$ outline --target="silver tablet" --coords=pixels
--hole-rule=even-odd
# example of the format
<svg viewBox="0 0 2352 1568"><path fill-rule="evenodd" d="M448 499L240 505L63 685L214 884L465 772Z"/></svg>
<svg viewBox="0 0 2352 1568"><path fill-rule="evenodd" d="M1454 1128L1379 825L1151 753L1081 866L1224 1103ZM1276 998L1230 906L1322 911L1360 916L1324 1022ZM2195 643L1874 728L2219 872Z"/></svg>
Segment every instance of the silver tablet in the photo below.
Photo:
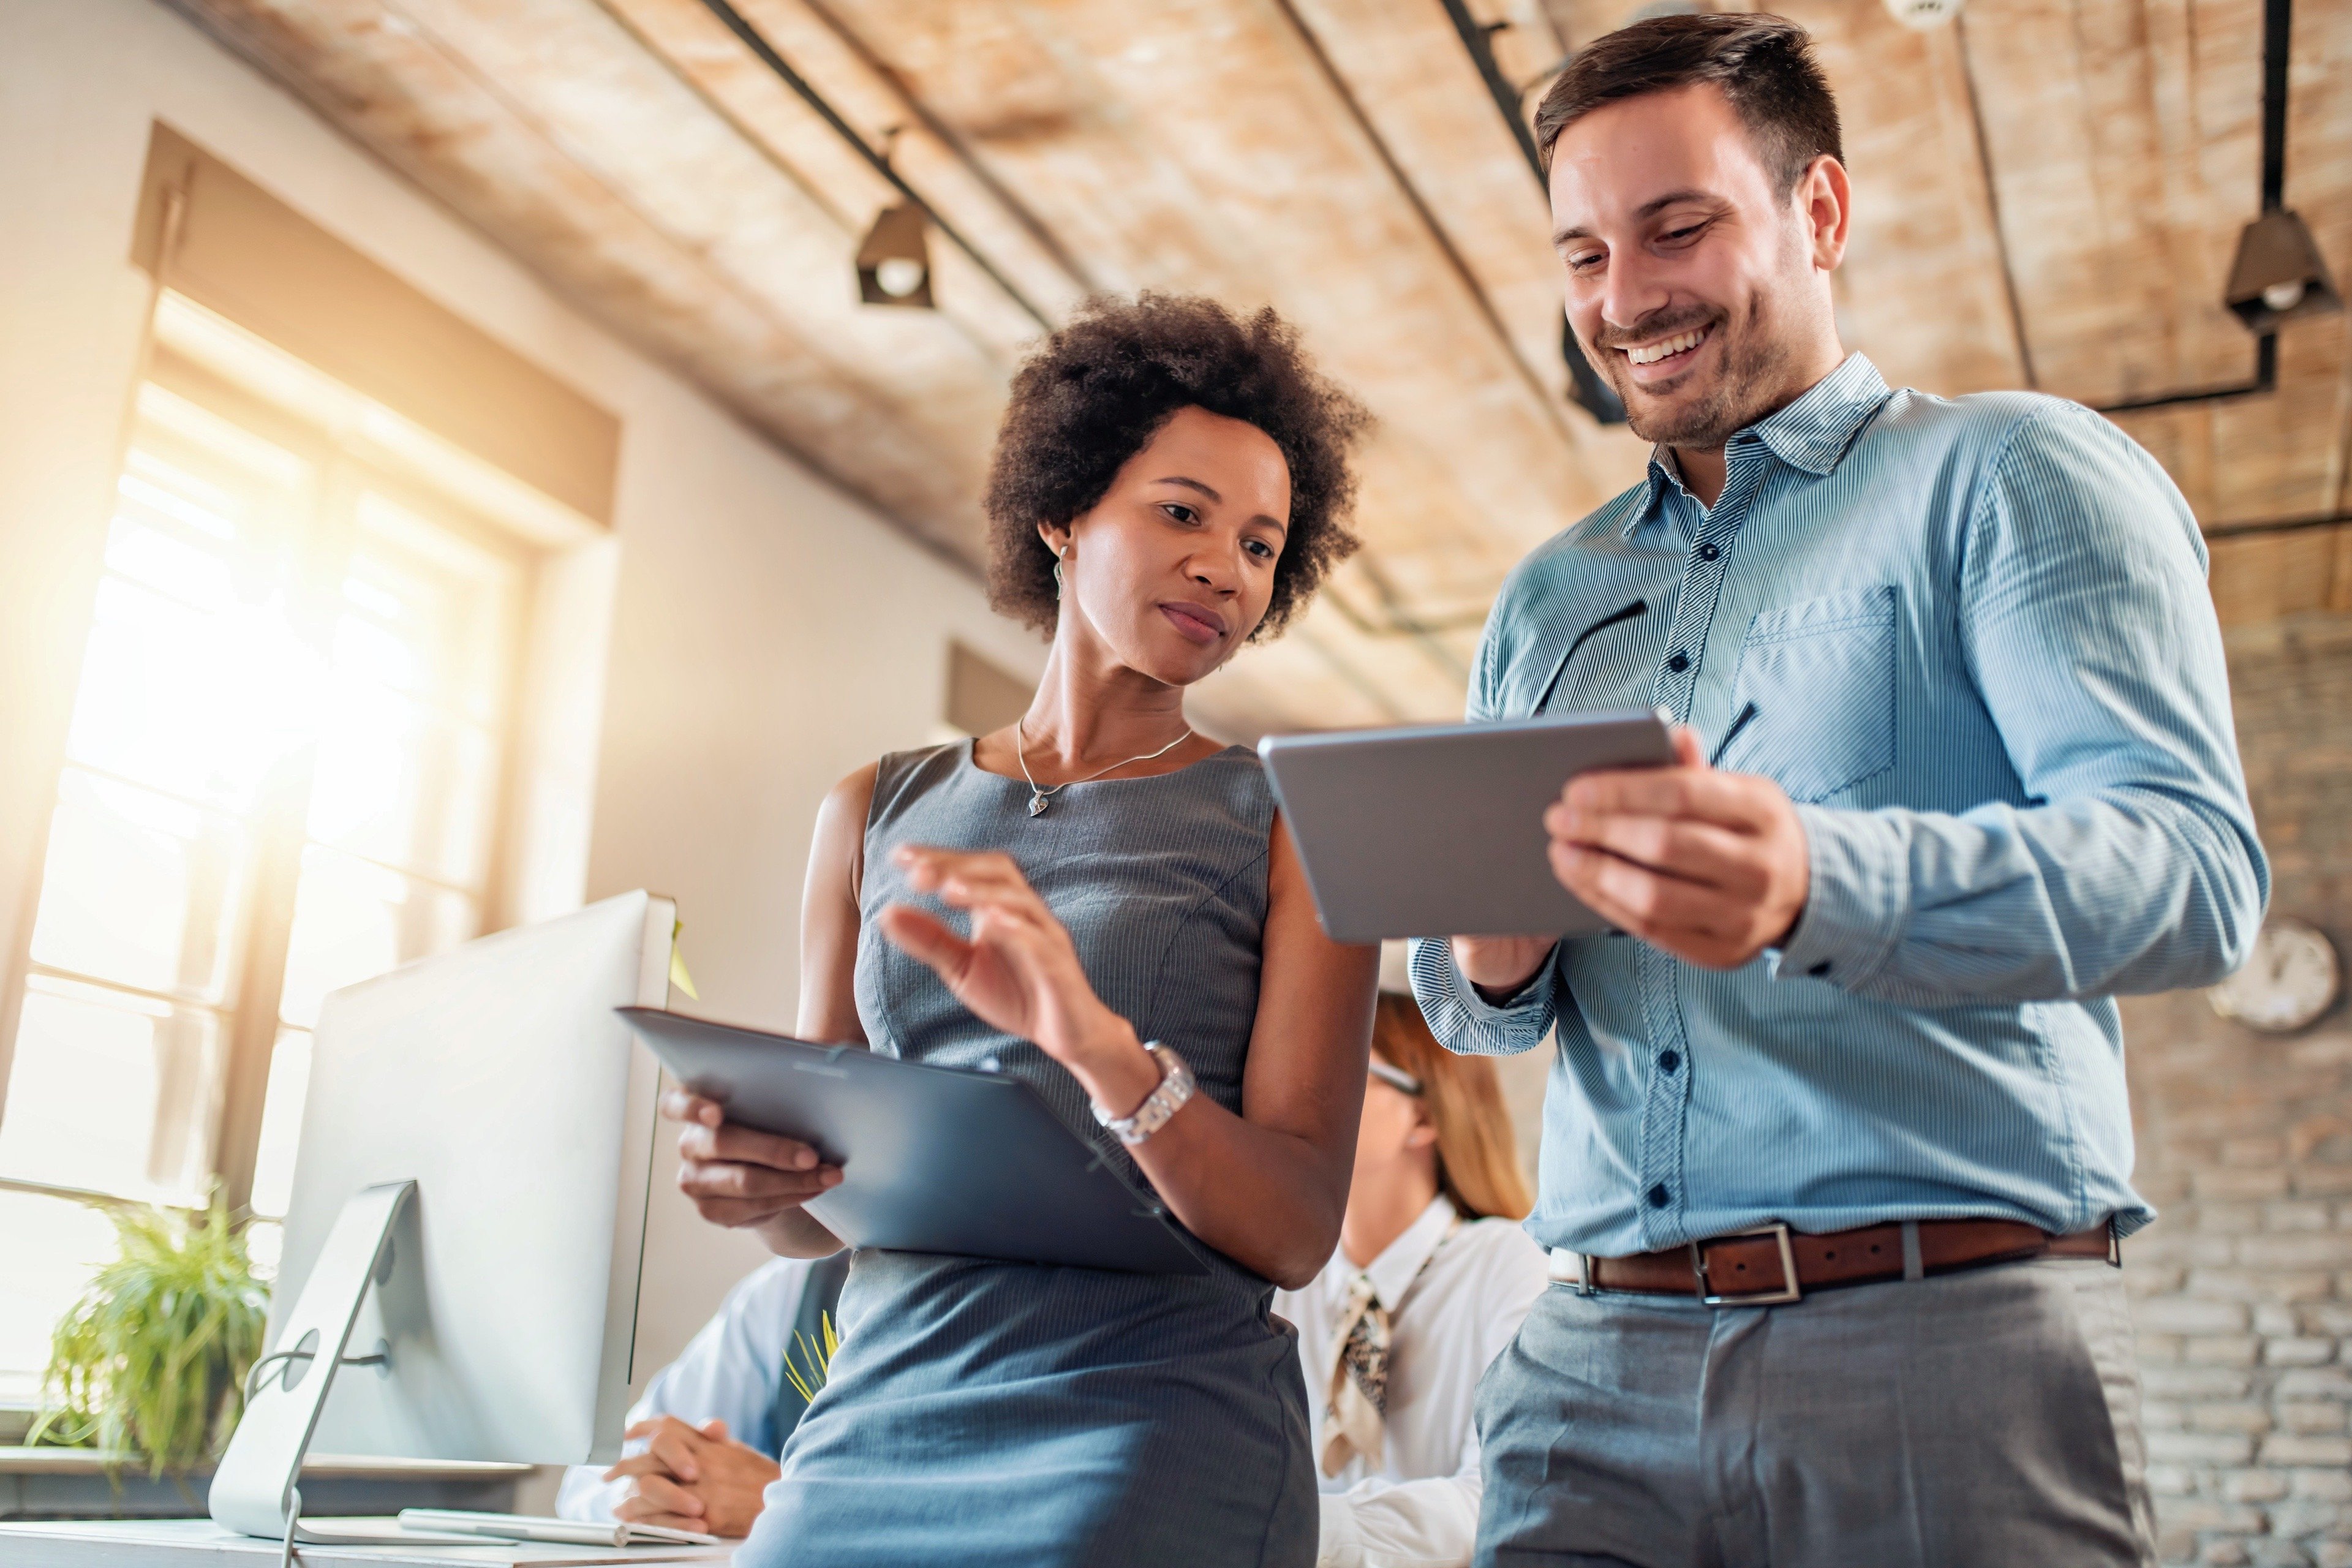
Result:
<svg viewBox="0 0 2352 1568"><path fill-rule="evenodd" d="M683 1085L726 1106L730 1120L809 1143L844 1169L844 1183L807 1205L812 1215L850 1246L1154 1273L1202 1275L1210 1272L1193 1242L1169 1218L1162 1205L1116 1172L1024 1082L989 1073L908 1062L856 1047L830 1047L634 1005L617 1010Z"/></svg>
<svg viewBox="0 0 2352 1568"><path fill-rule="evenodd" d="M1271 736L1258 747L1304 865L1324 928L1336 942L1360 942L1412 936L1589 934L1607 924L1568 892L1550 871L1542 815L1574 774L1591 770L1670 763L1675 756L1664 716L1656 710L1629 710L1519 721Z"/></svg>

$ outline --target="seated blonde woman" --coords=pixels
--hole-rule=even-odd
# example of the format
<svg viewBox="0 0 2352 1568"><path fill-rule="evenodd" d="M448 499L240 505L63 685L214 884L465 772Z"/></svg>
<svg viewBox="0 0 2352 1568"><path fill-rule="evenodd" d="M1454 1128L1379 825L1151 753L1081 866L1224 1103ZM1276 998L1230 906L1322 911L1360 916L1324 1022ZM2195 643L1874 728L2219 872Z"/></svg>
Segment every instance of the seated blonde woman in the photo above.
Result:
<svg viewBox="0 0 2352 1568"><path fill-rule="evenodd" d="M1318 1563L1332 1568L1426 1568L1470 1562L1481 1496L1479 1452L1472 1412L1476 1384L1491 1360L1508 1344L1546 1282L1546 1255L1517 1226L1532 1204L1491 1059L1454 1056L1436 1045L1411 996L1384 991L1378 1000L1371 1060L1339 1249L1311 1284L1276 1295L1275 1310L1297 1327L1306 1367L1321 1504Z"/></svg>

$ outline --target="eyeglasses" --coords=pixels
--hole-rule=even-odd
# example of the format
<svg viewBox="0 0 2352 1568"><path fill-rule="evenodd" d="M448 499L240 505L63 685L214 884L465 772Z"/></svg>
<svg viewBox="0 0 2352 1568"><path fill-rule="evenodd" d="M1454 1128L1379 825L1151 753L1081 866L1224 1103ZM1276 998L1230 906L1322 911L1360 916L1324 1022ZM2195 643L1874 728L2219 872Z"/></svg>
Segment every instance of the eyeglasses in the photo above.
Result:
<svg viewBox="0 0 2352 1568"><path fill-rule="evenodd" d="M1419 1079L1376 1058L1371 1058L1367 1065L1371 1075L1389 1086L1406 1095L1417 1097L1423 1093L1423 1086Z"/></svg>

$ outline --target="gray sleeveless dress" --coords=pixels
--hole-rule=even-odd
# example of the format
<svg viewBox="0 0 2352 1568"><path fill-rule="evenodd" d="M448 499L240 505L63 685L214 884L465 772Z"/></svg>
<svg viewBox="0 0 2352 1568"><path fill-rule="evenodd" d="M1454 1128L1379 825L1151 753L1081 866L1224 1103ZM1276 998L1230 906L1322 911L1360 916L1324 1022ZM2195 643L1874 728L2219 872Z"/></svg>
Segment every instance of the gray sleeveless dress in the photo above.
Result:
<svg viewBox="0 0 2352 1568"><path fill-rule="evenodd" d="M794 1433L739 1563L776 1565L1118 1564L1125 1568L1305 1568L1315 1560L1318 1519L1297 1334L1270 1313L1271 1284L1219 1254L1207 1279L1180 1279L866 1250L855 1256L841 1304L844 1338L826 1383ZM992 1030L957 1002L933 973L881 937L874 917L893 900L940 907L908 892L888 852L905 842L1008 851L1069 931L1096 992L1148 1039L1172 1045L1194 1069L1202 1092L1237 1113L1257 997L1274 802L1255 757L1237 747L1160 777L1069 785L1033 819L1025 784L979 770L961 743L883 759L866 828L855 994L870 1046L908 1059L976 1068L988 1060L1026 1081L1131 1181L1146 1181L1123 1147L1097 1127L1076 1079L1033 1045Z"/></svg>

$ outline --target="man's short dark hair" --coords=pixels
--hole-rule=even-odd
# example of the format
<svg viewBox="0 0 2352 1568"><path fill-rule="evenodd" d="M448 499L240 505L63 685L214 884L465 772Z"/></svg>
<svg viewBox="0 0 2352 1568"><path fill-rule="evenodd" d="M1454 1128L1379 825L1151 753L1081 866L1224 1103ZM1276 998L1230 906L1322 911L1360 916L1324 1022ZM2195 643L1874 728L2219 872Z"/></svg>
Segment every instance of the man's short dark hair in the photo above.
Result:
<svg viewBox="0 0 2352 1568"><path fill-rule="evenodd" d="M1286 463L1292 498L1286 536L1274 571L1270 603L1251 640L1273 637L1359 542L1347 526L1356 490L1349 450L1369 424L1367 410L1312 366L1294 328L1267 308L1243 318L1207 298L1146 291L1135 300L1094 297L1032 353L1016 373L989 474L983 503L989 524L988 590L991 606L1050 636L1059 611L1053 555L1035 532L1040 523L1066 526L1100 501L1123 466L1181 409L1192 406L1253 425L1273 440Z"/></svg>
<svg viewBox="0 0 2352 1568"><path fill-rule="evenodd" d="M1546 93L1534 118L1535 135L1548 171L1558 139L1574 122L1605 105L1634 97L1708 82L1721 89L1754 140L1760 162L1785 197L1820 155L1843 159L1838 109L1805 30L1791 20L1768 14L1670 15L1646 19L1604 36L1576 55Z"/></svg>

